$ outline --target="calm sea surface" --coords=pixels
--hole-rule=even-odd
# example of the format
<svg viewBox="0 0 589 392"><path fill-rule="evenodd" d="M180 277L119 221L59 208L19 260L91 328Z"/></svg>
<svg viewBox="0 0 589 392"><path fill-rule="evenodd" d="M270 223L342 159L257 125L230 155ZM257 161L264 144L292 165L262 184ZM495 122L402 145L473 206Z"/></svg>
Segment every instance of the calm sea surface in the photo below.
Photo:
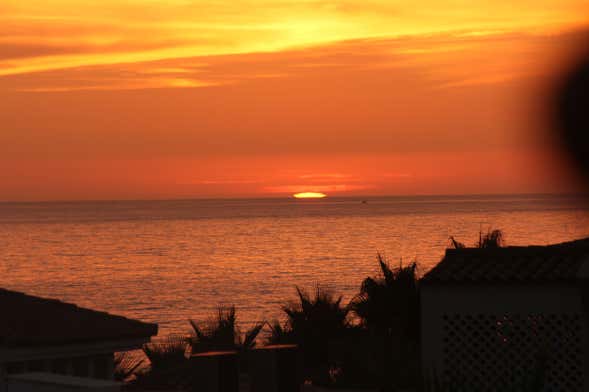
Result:
<svg viewBox="0 0 589 392"><path fill-rule="evenodd" d="M452 197L399 197L359 199L350 198L314 200L225 200L41 203L0 203L0 287L56 298L89 307L161 324L160 334L188 331L187 319L206 320L219 304L236 304L243 325L280 316L280 305L295 297L295 286L312 289L318 284L332 288L349 299L355 294L363 278L377 271L376 256L379 251L393 264L418 260L424 273L439 261L451 235L468 244L475 243L480 228L501 228L509 245L545 244L589 236L589 210L580 201L570 197L538 196L456 196Z"/></svg>

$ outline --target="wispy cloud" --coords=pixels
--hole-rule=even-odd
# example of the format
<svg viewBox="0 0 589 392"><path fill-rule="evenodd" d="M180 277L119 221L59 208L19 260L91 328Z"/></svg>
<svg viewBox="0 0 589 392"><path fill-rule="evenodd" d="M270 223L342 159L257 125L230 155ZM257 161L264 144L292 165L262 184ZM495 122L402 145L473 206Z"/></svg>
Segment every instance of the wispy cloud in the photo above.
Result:
<svg viewBox="0 0 589 392"><path fill-rule="evenodd" d="M0 86L13 90L35 92L59 92L87 90L111 90L166 88L206 87L238 83L262 79L301 78L330 70L337 74L372 72L379 73L388 78L393 77L393 72L411 74L413 79L419 78L422 85L445 89L471 85L494 84L541 75L546 69L536 58L542 51L552 53L567 40L556 40L550 36L535 34L482 32L478 30L473 34L461 30L449 33L397 38L361 39L273 53L262 53L192 57L190 51L180 52L175 49L164 48L138 52L112 52L107 56L97 53L70 54L54 57L36 57L21 61L17 59L0 59ZM187 57L158 60L161 55L174 57L180 55ZM463 67L456 64L477 64Z"/></svg>
<svg viewBox="0 0 589 392"><path fill-rule="evenodd" d="M259 184L263 182L261 180L237 179L212 179L208 180L200 180L188 183L192 185L233 185L254 184Z"/></svg>
<svg viewBox="0 0 589 392"><path fill-rule="evenodd" d="M252 0L228 2L175 0L129 1L104 0L98 3L73 0L54 0L50 2L39 0L4 0L1 5L0 22L3 26L0 39L0 76L89 66L106 65L218 55L284 51L294 48L309 47L341 41L368 38L418 36L464 29L466 38L506 31L556 31L586 23L583 11L587 10L586 0L558 1L554 0L524 1L515 3L502 0L489 4L464 0L445 2L424 0L419 7L399 0L372 0L359 3L347 0L289 2L265 0ZM427 49L407 48L413 54Z"/></svg>
<svg viewBox="0 0 589 392"><path fill-rule="evenodd" d="M216 86L220 83L206 82L202 82L194 79L174 78L153 78L151 79L135 79L131 81L120 82L111 84L107 83L96 85L86 85L58 86L52 87L48 86L42 87L34 87L15 89L20 92L39 93L73 92L78 91L106 91L129 90L159 89L178 88L196 88Z"/></svg>
<svg viewBox="0 0 589 392"><path fill-rule="evenodd" d="M399 178L401 179L406 178L410 178L414 176L414 174L412 173L385 173L382 175L384 178L391 179Z"/></svg>
<svg viewBox="0 0 589 392"><path fill-rule="evenodd" d="M348 179L353 176L348 174L336 173L320 173L318 174L304 174L299 176L300 179L311 180L316 180L337 179Z"/></svg>
<svg viewBox="0 0 589 392"><path fill-rule="evenodd" d="M318 185L298 184L296 185L287 185L267 186L263 188L263 192L286 194L306 192L316 192L327 193L331 192L340 193L353 192L371 189L375 186L354 184L328 184Z"/></svg>

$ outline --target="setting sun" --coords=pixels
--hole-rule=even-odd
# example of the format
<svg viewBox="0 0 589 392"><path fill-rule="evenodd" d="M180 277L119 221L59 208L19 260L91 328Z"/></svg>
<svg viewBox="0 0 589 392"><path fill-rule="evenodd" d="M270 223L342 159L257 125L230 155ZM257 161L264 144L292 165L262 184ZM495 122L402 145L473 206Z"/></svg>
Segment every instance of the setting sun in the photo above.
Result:
<svg viewBox="0 0 589 392"><path fill-rule="evenodd" d="M295 198L300 199L304 199L311 198L309 199L325 198L327 195L323 193L315 192L304 192L300 193L297 193L292 196Z"/></svg>
<svg viewBox="0 0 589 392"><path fill-rule="evenodd" d="M589 0L107 0L0 0L0 341L0 392L41 389L64 390L97 383L106 389L284 391L421 391L425 388L480 391L495 390L589 390L589 307L585 306L585 261L589 259L589 182L587 92L589 88Z"/></svg>

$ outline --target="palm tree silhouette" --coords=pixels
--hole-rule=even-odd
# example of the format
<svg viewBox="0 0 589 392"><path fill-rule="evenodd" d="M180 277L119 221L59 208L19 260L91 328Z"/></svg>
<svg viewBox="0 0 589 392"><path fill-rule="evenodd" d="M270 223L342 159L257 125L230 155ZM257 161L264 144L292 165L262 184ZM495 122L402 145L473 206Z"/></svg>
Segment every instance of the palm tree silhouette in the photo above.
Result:
<svg viewBox="0 0 589 392"><path fill-rule="evenodd" d="M378 261L380 269L380 275L376 277L368 277L362 283L360 292L352 301L350 305L351 309L361 322L361 326L367 330L374 346L374 352L380 360L376 362L381 364L379 384L382 390L391 390L393 382L402 384L410 382L412 378L417 377L418 361L417 355L420 331L419 318L419 302L418 279L416 275L417 266L415 262L394 269L390 267L382 257L378 254Z"/></svg>
<svg viewBox="0 0 589 392"><path fill-rule="evenodd" d="M350 326L349 315L349 307L342 305L342 296L337 297L330 291L317 286L314 296L297 287L298 301L285 305L282 309L287 317L286 325L279 330L287 335L289 340L299 345L303 356L306 375L316 384L329 384L329 347L330 341L343 338Z"/></svg>

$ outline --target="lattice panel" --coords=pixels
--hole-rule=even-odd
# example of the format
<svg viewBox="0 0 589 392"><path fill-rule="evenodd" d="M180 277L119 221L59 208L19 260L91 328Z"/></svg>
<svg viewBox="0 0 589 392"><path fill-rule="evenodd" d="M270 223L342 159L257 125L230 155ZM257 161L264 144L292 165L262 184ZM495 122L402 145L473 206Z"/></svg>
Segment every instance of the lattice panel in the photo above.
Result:
<svg viewBox="0 0 589 392"><path fill-rule="evenodd" d="M444 381L450 385L460 385L482 392L496 392L510 391L529 382L534 375L543 374L545 381L543 390L547 392L567 391L576 392L583 392L583 380L584 355L582 348L583 325L581 316L576 314L549 314L469 315L453 314L443 316Z"/></svg>

